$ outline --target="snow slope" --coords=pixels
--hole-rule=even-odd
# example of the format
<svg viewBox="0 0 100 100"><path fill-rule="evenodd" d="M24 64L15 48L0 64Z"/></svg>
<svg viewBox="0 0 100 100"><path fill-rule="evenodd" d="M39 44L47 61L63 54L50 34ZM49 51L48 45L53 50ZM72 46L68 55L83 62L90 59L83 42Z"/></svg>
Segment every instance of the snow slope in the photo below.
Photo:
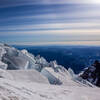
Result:
<svg viewBox="0 0 100 100"><path fill-rule="evenodd" d="M100 89L96 88L87 87L71 86L66 86L50 85L46 84L34 83L18 82L12 81L5 79L0 79L0 100L100 100Z"/></svg>
<svg viewBox="0 0 100 100"><path fill-rule="evenodd" d="M72 69L66 70L63 66L59 65L58 65L56 61L47 62L45 58L38 56L37 57L27 52L29 51L25 50L20 51L16 49L5 44L1 44L0 42L0 100L51 100L49 99L54 100L100 100L100 89L94 86L93 85L74 74L73 70Z"/></svg>
<svg viewBox="0 0 100 100"><path fill-rule="evenodd" d="M42 74L37 71L33 69L31 70L7 70L8 73L12 76L12 80L20 82L31 82L42 83L49 84L48 79L42 75L40 75Z"/></svg>

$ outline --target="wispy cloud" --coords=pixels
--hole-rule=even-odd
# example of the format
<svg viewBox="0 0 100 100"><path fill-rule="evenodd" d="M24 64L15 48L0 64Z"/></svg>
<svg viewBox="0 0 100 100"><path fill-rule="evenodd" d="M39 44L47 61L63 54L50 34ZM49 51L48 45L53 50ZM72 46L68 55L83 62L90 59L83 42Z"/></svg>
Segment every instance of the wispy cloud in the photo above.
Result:
<svg viewBox="0 0 100 100"><path fill-rule="evenodd" d="M30 25L19 25L15 26L17 25L13 26L15 25L11 26L2 26L0 27L0 31L7 31L5 32L10 31L22 31L20 30L24 31L28 31L33 30L33 31L38 30L36 31L42 30L40 31L45 30L62 30L60 29L65 30L73 30L78 29L76 30L80 29L84 29L83 30L87 29L91 29L93 32L93 30L97 30L98 29L99 31L100 27L100 23L86 23L82 22L84 23L59 23L45 24L36 24L38 25L34 24L35 25L31 24L32 25L28 24Z"/></svg>
<svg viewBox="0 0 100 100"><path fill-rule="evenodd" d="M53 4L96 4L100 3L100 1L98 0L1 0L0 3L0 8L11 7L17 6L28 5L34 5L39 4L37 5L42 4L47 4L45 5L50 4L48 5Z"/></svg>
<svg viewBox="0 0 100 100"><path fill-rule="evenodd" d="M37 31L35 30L36 31L32 30L25 31L27 30L19 31L21 30L17 31L7 31L9 32L3 31L1 32L0 36L7 35L17 35L15 34L19 35L20 35L20 34L24 36L25 35L39 34L42 34L40 35L45 34L54 34L59 35L60 34L61 35L68 34L66 35L70 34L74 36L77 35L75 36L80 35L82 37L84 35L88 36L91 35L89 36L94 35L95 36L96 35L100 35L100 29L90 29L92 30L86 29L67 29L69 30L65 29L67 30L40 30Z"/></svg>
<svg viewBox="0 0 100 100"><path fill-rule="evenodd" d="M100 41L69 41L65 42L41 42L43 43L39 42L34 43L36 42L15 42L11 43L11 42L8 44L13 45L29 45L32 46L30 45L34 46L32 45L36 46L40 46L44 45L42 46L49 45L78 45L82 46L80 45L91 46L100 46Z"/></svg>
<svg viewBox="0 0 100 100"><path fill-rule="evenodd" d="M87 22L87 21L94 22L100 22L100 7L95 5L96 6L84 5L85 6L81 5L76 5L78 6L73 5L67 6L69 5L62 6L64 5L57 5L59 6L54 7L56 6L43 6L42 8L39 6L33 7L29 7L27 12L27 8L26 10L26 12L22 6L21 8L17 10L17 7L15 10L16 10L14 14L14 10L11 9L7 10L10 12L8 13L5 9L2 16L1 14L0 21L2 23L9 23L7 24L12 23L13 25L13 21L15 25L17 23L22 24L22 22L24 22L23 24L28 22L31 24L32 23L34 24L35 22L42 23L50 22L50 21L54 23L55 21L55 23L60 22L73 22L71 21L76 22L74 21L79 22L84 22L82 21ZM21 11L19 10L22 9Z"/></svg>

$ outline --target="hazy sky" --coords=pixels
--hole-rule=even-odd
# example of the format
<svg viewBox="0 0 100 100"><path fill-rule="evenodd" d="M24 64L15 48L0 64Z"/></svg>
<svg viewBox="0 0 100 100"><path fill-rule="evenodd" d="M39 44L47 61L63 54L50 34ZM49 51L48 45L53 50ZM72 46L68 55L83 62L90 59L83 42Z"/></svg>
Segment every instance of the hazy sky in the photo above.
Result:
<svg viewBox="0 0 100 100"><path fill-rule="evenodd" d="M100 43L100 0L0 0L0 41L3 42L11 44L25 44L42 45L47 44L45 45L52 44L59 44L63 45L68 44L72 44L81 45L79 44L85 45L89 44L94 45L99 45Z"/></svg>

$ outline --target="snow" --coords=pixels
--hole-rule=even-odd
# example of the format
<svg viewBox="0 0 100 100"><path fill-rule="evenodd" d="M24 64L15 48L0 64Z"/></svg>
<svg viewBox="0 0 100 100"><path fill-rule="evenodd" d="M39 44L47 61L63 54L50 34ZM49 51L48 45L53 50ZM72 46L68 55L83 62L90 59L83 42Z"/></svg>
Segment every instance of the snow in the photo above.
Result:
<svg viewBox="0 0 100 100"><path fill-rule="evenodd" d="M16 49L5 44L1 44L0 42L0 100L51 100L49 99L54 100L100 100L100 89L96 87L90 83L85 80L84 80L76 75L75 74L72 69L70 69L66 70L63 66L59 65L58 65L56 61L47 62L45 58L38 56L35 57L35 56L31 54L26 50L24 50L20 51ZM93 68L92 68L91 71L95 69Z"/></svg>
<svg viewBox="0 0 100 100"><path fill-rule="evenodd" d="M5 70L0 69L0 80L1 78L9 80L13 80L13 76Z"/></svg>
<svg viewBox="0 0 100 100"><path fill-rule="evenodd" d="M37 71L33 69L31 70L7 70L8 73L12 76L14 81L24 82L22 81L27 82L33 82L42 83L49 84L49 83L46 77L45 77L40 73Z"/></svg>
<svg viewBox="0 0 100 100"><path fill-rule="evenodd" d="M0 62L0 69L7 69L8 65L4 63L1 61Z"/></svg>
<svg viewBox="0 0 100 100"><path fill-rule="evenodd" d="M36 83L32 83L18 82L13 81L4 79L0 79L0 99L3 100L100 100L100 89L96 88L86 87L70 86L62 86L52 85Z"/></svg>

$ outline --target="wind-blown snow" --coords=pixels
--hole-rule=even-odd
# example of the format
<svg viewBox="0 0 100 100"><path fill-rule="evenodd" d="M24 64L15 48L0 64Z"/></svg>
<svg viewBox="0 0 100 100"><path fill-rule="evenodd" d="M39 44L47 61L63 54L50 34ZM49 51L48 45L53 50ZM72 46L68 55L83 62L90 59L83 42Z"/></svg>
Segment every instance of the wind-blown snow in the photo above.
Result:
<svg viewBox="0 0 100 100"><path fill-rule="evenodd" d="M72 69L66 70L63 66L59 65L58 65L56 61L47 62L45 58L38 56L35 57L35 56L31 54L26 50L24 50L20 51L16 49L5 44L1 44L0 42L0 100L50 100L48 99L55 100L99 100L100 97L99 92L100 94L100 89L92 85L88 82L79 77L77 76L79 75L75 75Z"/></svg>

